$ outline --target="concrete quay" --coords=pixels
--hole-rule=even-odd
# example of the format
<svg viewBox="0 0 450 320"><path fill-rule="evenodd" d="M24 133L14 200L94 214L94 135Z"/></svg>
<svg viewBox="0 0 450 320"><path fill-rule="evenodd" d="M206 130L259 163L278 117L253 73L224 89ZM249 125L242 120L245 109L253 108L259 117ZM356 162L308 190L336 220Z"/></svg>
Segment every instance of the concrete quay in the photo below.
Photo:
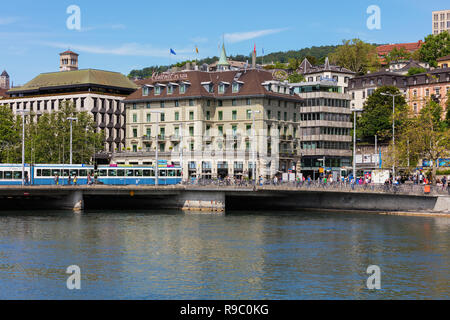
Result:
<svg viewBox="0 0 450 320"><path fill-rule="evenodd" d="M346 188L326 189L318 187L308 188L298 188L287 186L267 186L247 187L210 185L206 186L179 185L173 186L117 186L97 185L93 186L4 186L0 187L1 210L28 209L57 209L81 211L85 209L177 209L188 211L221 212L228 210L300 210L304 209L325 210L339 210L379 212L416 212L442 214L450 214L450 196L442 194L426 194L415 192L385 192L381 189L373 190L365 190L361 189L353 190Z"/></svg>

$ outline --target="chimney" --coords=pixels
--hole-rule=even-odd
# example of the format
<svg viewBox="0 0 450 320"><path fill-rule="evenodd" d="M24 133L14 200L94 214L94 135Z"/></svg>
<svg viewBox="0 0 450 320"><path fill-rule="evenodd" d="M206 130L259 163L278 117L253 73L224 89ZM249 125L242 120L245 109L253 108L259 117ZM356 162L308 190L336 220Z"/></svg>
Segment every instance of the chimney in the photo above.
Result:
<svg viewBox="0 0 450 320"><path fill-rule="evenodd" d="M252 68L255 69L256 69L256 45L255 43L254 49L252 53Z"/></svg>

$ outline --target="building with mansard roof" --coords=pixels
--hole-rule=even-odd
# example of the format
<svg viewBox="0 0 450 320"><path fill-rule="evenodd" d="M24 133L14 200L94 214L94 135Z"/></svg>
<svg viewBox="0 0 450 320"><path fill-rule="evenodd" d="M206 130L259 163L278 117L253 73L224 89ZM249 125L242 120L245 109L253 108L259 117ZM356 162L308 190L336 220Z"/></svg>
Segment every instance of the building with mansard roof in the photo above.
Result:
<svg viewBox="0 0 450 320"><path fill-rule="evenodd" d="M1 100L1 104L8 105L14 113L26 109L36 116L36 121L43 113L57 111L62 103L66 101L72 102L78 111L87 111L91 113L97 126L97 131L104 130L106 138L106 151L111 153L125 148L125 110L121 102L126 97L137 89L136 85L125 76L116 72L91 69L78 70L78 55L70 51L61 54L60 64L60 72L42 73L21 87L15 87L7 91L7 97Z"/></svg>

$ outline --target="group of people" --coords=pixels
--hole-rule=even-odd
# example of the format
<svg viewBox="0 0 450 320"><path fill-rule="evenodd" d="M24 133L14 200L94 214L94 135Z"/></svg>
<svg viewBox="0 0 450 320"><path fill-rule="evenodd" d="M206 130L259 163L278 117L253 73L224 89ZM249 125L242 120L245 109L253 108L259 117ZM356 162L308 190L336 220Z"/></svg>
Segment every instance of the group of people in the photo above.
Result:
<svg viewBox="0 0 450 320"><path fill-rule="evenodd" d="M87 183L88 185L92 185L97 183L98 176L97 172L93 173L94 172L89 172L87 178ZM75 187L78 183L78 179L77 175L73 174L75 175L69 175L67 179L67 185L72 185L72 182ZM55 185L60 185L60 178L59 174L56 174L54 177L54 181Z"/></svg>

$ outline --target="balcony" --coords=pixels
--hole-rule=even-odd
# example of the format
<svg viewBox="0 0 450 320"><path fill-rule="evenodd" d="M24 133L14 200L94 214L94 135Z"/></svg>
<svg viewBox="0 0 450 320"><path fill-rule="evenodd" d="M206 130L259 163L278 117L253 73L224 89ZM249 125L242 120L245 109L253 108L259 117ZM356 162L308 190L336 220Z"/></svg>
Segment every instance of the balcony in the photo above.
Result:
<svg viewBox="0 0 450 320"><path fill-rule="evenodd" d="M158 135L158 141L166 141L166 136L164 135L160 135L162 134Z"/></svg>
<svg viewBox="0 0 450 320"><path fill-rule="evenodd" d="M213 140L212 136L211 136L208 134L204 136L203 139L205 142L212 142L212 138Z"/></svg>
<svg viewBox="0 0 450 320"><path fill-rule="evenodd" d="M179 135L172 135L170 138L171 141L176 142L180 142L181 140L181 136Z"/></svg>
<svg viewBox="0 0 450 320"><path fill-rule="evenodd" d="M142 140L147 142L151 142L153 140L151 136L148 136L146 135L142 137Z"/></svg>

